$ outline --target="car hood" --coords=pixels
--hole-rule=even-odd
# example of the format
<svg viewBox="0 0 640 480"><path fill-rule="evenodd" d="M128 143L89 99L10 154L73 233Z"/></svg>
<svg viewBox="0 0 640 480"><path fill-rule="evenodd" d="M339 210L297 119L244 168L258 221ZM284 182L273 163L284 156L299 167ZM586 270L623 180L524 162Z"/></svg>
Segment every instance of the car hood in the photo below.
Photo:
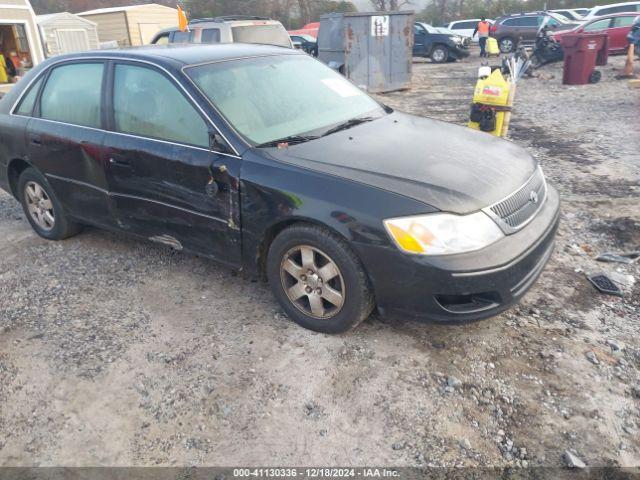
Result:
<svg viewBox="0 0 640 480"><path fill-rule="evenodd" d="M270 148L270 152L277 160L363 183L410 197L442 211L464 214L492 205L512 193L526 182L536 169L536 162L522 147L488 134L448 123L402 113L394 113L384 117L316 140L282 149Z"/></svg>

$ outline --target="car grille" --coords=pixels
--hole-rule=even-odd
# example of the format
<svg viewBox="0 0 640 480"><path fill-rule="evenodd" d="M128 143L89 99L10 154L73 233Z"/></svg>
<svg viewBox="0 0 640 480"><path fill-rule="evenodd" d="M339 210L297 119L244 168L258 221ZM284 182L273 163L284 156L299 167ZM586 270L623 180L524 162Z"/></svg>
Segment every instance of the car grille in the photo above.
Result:
<svg viewBox="0 0 640 480"><path fill-rule="evenodd" d="M546 199L547 191L544 175L540 167L538 167L532 177L520 188L505 199L493 205L489 209L495 218L506 233L511 233L520 228L533 218L543 204Z"/></svg>

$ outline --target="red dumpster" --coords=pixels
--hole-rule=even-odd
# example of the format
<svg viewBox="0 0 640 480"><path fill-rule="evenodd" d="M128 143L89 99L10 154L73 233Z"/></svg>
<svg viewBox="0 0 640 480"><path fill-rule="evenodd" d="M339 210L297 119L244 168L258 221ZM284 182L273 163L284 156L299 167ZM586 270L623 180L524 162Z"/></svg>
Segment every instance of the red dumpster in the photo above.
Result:
<svg viewBox="0 0 640 480"><path fill-rule="evenodd" d="M589 83L596 83L600 78L600 72L595 70L596 64L601 65L606 64L608 56L608 36L605 34L589 34L582 33L578 34L569 34L563 35L560 39L564 52L563 84L576 85L581 85Z"/></svg>

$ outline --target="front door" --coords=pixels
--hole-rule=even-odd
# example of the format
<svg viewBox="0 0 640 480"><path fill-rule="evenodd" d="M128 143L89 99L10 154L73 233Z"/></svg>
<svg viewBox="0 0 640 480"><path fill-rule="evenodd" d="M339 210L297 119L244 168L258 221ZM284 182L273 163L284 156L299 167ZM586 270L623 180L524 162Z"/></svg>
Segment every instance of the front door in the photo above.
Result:
<svg viewBox="0 0 640 480"><path fill-rule="evenodd" d="M126 62L114 64L110 90L113 94L109 114L110 131L105 135L104 154L109 190L115 206L119 227L180 250L184 248L232 264L240 263L239 197L238 184L241 162L239 157L215 152L210 149L212 127L193 104L181 88L164 72L149 66Z"/></svg>

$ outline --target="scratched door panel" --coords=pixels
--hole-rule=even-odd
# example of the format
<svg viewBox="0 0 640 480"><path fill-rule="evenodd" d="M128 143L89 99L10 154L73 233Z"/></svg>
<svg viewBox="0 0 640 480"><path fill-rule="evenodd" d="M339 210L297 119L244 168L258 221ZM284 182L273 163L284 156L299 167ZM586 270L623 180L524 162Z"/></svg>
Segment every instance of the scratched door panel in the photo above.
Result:
<svg viewBox="0 0 640 480"><path fill-rule="evenodd" d="M240 260L239 221L237 210L238 182L240 159L219 155L204 149L112 133L108 133L105 143L105 153L110 194L116 207L120 227L153 240L216 258L234 264ZM212 179L212 165L216 170L216 179Z"/></svg>

